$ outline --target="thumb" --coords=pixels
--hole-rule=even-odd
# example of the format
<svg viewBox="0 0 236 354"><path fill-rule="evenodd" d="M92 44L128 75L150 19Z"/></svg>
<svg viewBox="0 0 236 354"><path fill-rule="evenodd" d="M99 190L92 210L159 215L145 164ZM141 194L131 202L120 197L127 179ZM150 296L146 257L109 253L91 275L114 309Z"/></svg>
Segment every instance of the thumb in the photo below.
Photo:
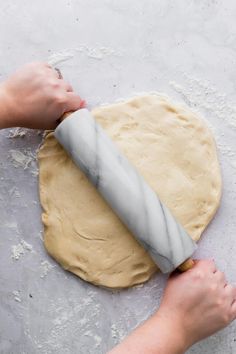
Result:
<svg viewBox="0 0 236 354"><path fill-rule="evenodd" d="M68 97L66 104L65 111L69 112L71 111L75 111L86 106L86 104L85 100L82 100L80 96L75 94L74 92L68 92L67 95L67 99Z"/></svg>

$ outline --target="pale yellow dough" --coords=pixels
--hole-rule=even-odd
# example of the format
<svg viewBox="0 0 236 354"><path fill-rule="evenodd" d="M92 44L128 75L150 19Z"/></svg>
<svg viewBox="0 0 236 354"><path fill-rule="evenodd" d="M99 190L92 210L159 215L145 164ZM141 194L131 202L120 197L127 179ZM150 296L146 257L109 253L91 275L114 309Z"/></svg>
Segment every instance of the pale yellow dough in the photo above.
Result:
<svg viewBox="0 0 236 354"><path fill-rule="evenodd" d="M153 94L134 98L128 101L98 108L93 110L93 115L146 180L185 228L194 240L198 240L218 208L221 194L221 178L215 143L211 132L205 123L190 111L172 104L168 99ZM46 138L38 154L40 169L40 196L43 209L42 219L44 224L44 241L47 251L66 269L74 273L83 279L94 284L114 288L127 287L147 281L157 269L152 260L117 217L80 170L76 167L54 138L51 132Z"/></svg>

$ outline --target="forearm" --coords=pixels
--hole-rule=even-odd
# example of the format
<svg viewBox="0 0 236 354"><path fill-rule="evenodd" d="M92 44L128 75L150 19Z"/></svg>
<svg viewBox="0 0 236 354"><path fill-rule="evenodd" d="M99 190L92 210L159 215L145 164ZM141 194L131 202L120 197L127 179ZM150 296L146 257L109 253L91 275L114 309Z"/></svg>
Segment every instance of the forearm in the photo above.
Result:
<svg viewBox="0 0 236 354"><path fill-rule="evenodd" d="M182 335L182 329L177 326L174 320L165 315L161 313L157 313L138 328L120 344L111 351L110 354L178 354L183 354L186 349L185 342Z"/></svg>

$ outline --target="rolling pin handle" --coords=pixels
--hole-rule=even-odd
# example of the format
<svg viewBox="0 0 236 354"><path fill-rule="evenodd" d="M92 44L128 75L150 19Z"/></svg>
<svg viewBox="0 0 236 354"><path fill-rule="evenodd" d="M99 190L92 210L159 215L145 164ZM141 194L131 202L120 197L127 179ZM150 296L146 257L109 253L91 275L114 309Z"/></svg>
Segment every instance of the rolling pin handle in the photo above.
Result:
<svg viewBox="0 0 236 354"><path fill-rule="evenodd" d="M66 118L72 113L74 112L65 112L60 119L60 121L62 121Z"/></svg>
<svg viewBox="0 0 236 354"><path fill-rule="evenodd" d="M75 112L73 111L68 111L70 112L65 112L58 120L59 124L60 123L71 114ZM87 101L83 100L81 101L81 105L79 109L86 108L86 102Z"/></svg>
<svg viewBox="0 0 236 354"><path fill-rule="evenodd" d="M58 121L56 121L58 125L67 117L72 113L74 112L65 112L61 117L56 120Z"/></svg>
<svg viewBox="0 0 236 354"><path fill-rule="evenodd" d="M184 272L189 270L194 267L195 263L194 260L193 260L190 258L188 259L179 266L178 269L180 272Z"/></svg>

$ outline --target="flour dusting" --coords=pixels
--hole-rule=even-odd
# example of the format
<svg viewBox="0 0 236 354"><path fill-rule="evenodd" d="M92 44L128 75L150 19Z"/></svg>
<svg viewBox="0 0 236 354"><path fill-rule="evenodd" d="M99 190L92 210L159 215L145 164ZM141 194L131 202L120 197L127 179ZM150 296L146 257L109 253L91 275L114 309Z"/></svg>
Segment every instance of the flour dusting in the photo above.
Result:
<svg viewBox="0 0 236 354"><path fill-rule="evenodd" d="M209 81L191 77L185 73L184 74L185 85L181 85L173 81L169 83L172 88L178 93L182 96L183 100L191 107L201 109L210 113L222 121L226 121L232 127L236 128L236 108L233 103L229 102L226 94L218 92L210 83Z"/></svg>
<svg viewBox="0 0 236 354"><path fill-rule="evenodd" d="M27 148L22 151L13 149L9 151L9 158L15 168L22 167L24 170L29 169L30 172L32 176L37 176L38 174L38 169L36 161L36 157L37 151L33 152L30 148Z"/></svg>
<svg viewBox="0 0 236 354"><path fill-rule="evenodd" d="M67 49L54 53L49 56L47 60L50 65L55 66L59 64L67 61L73 59L76 54L76 53L80 53L85 54L88 58L97 60L101 60L109 56L122 56L122 52L119 50L108 47L103 46L97 47L93 47L83 44L82 44L75 48Z"/></svg>
<svg viewBox="0 0 236 354"><path fill-rule="evenodd" d="M57 52L50 55L47 60L49 64L53 66L58 65L58 64L69 60L73 58L74 56L73 51L71 50L65 50L63 51Z"/></svg>
<svg viewBox="0 0 236 354"><path fill-rule="evenodd" d="M55 267L56 266L54 266L50 263L47 261L43 261L42 263L41 261L40 267L41 273L40 278L45 278L51 270L52 269Z"/></svg>
<svg viewBox="0 0 236 354"><path fill-rule="evenodd" d="M95 291L88 292L82 296L78 294L76 301L75 299L76 293L71 291L68 287L67 297L57 297L57 300L48 298L47 306L49 319L52 318L51 322L51 326L47 326L46 331L42 328L40 337L35 335L30 323L26 323L26 327L25 334L35 345L40 350L40 354L46 354L51 353L52 347L54 352L66 353L79 352L80 344L84 342L89 343L89 348L90 350L85 353L100 353L100 349L102 341L102 337L99 330L100 326L100 318L102 309L100 304L97 303L97 299L94 295ZM68 342L68 338L70 338L72 333L78 340L71 349L71 342ZM91 323L93 323L93 331L91 328Z"/></svg>
<svg viewBox="0 0 236 354"><path fill-rule="evenodd" d="M16 167L23 167L25 170L29 166L32 160L32 158L26 155L20 151L18 150L10 150L10 157L12 162L15 168Z"/></svg>
<svg viewBox="0 0 236 354"><path fill-rule="evenodd" d="M127 334L123 331L124 330L120 328L116 325L118 324L112 324L111 327L111 333L112 337L114 340L115 344L117 344L122 341L122 340L125 336Z"/></svg>
<svg viewBox="0 0 236 354"><path fill-rule="evenodd" d="M12 292L13 296L14 296L14 300L17 302L21 302L20 293L20 291L16 290Z"/></svg>
<svg viewBox="0 0 236 354"><path fill-rule="evenodd" d="M19 244L15 245L14 244L11 248L12 252L11 254L11 258L15 260L19 260L24 254L28 252L32 252L33 250L33 249L32 245L28 244L27 242L22 239Z"/></svg>
<svg viewBox="0 0 236 354"><path fill-rule="evenodd" d="M111 56L113 55L120 56L122 55L120 51L114 50L113 48L103 47L105 46L97 47L90 47L86 45L82 45L78 47L77 46L76 51L81 52L85 54L90 58L100 60L104 58L106 56Z"/></svg>
<svg viewBox="0 0 236 354"><path fill-rule="evenodd" d="M234 130L236 129L236 108L235 103L231 102L225 93L218 92L217 90L209 81L191 77L185 73L183 75L183 83L180 84L173 81L169 83L172 89L179 94L186 104L195 110L206 113L207 116L218 120L219 125L211 124L207 119L207 123L214 133L217 142L217 146L222 154L227 157L233 173L235 173L236 159L236 145L229 146L228 142L225 138L224 131L221 126L223 124L228 128Z"/></svg>
<svg viewBox="0 0 236 354"><path fill-rule="evenodd" d="M12 129L10 129L9 134L8 133L7 138L11 139L18 138L18 137L23 138L25 137L27 133L27 129L19 127L18 128Z"/></svg>
<svg viewBox="0 0 236 354"><path fill-rule="evenodd" d="M20 198L21 196L21 195L17 187L15 186L14 186L8 190L10 191L8 192L11 197L16 198Z"/></svg>

